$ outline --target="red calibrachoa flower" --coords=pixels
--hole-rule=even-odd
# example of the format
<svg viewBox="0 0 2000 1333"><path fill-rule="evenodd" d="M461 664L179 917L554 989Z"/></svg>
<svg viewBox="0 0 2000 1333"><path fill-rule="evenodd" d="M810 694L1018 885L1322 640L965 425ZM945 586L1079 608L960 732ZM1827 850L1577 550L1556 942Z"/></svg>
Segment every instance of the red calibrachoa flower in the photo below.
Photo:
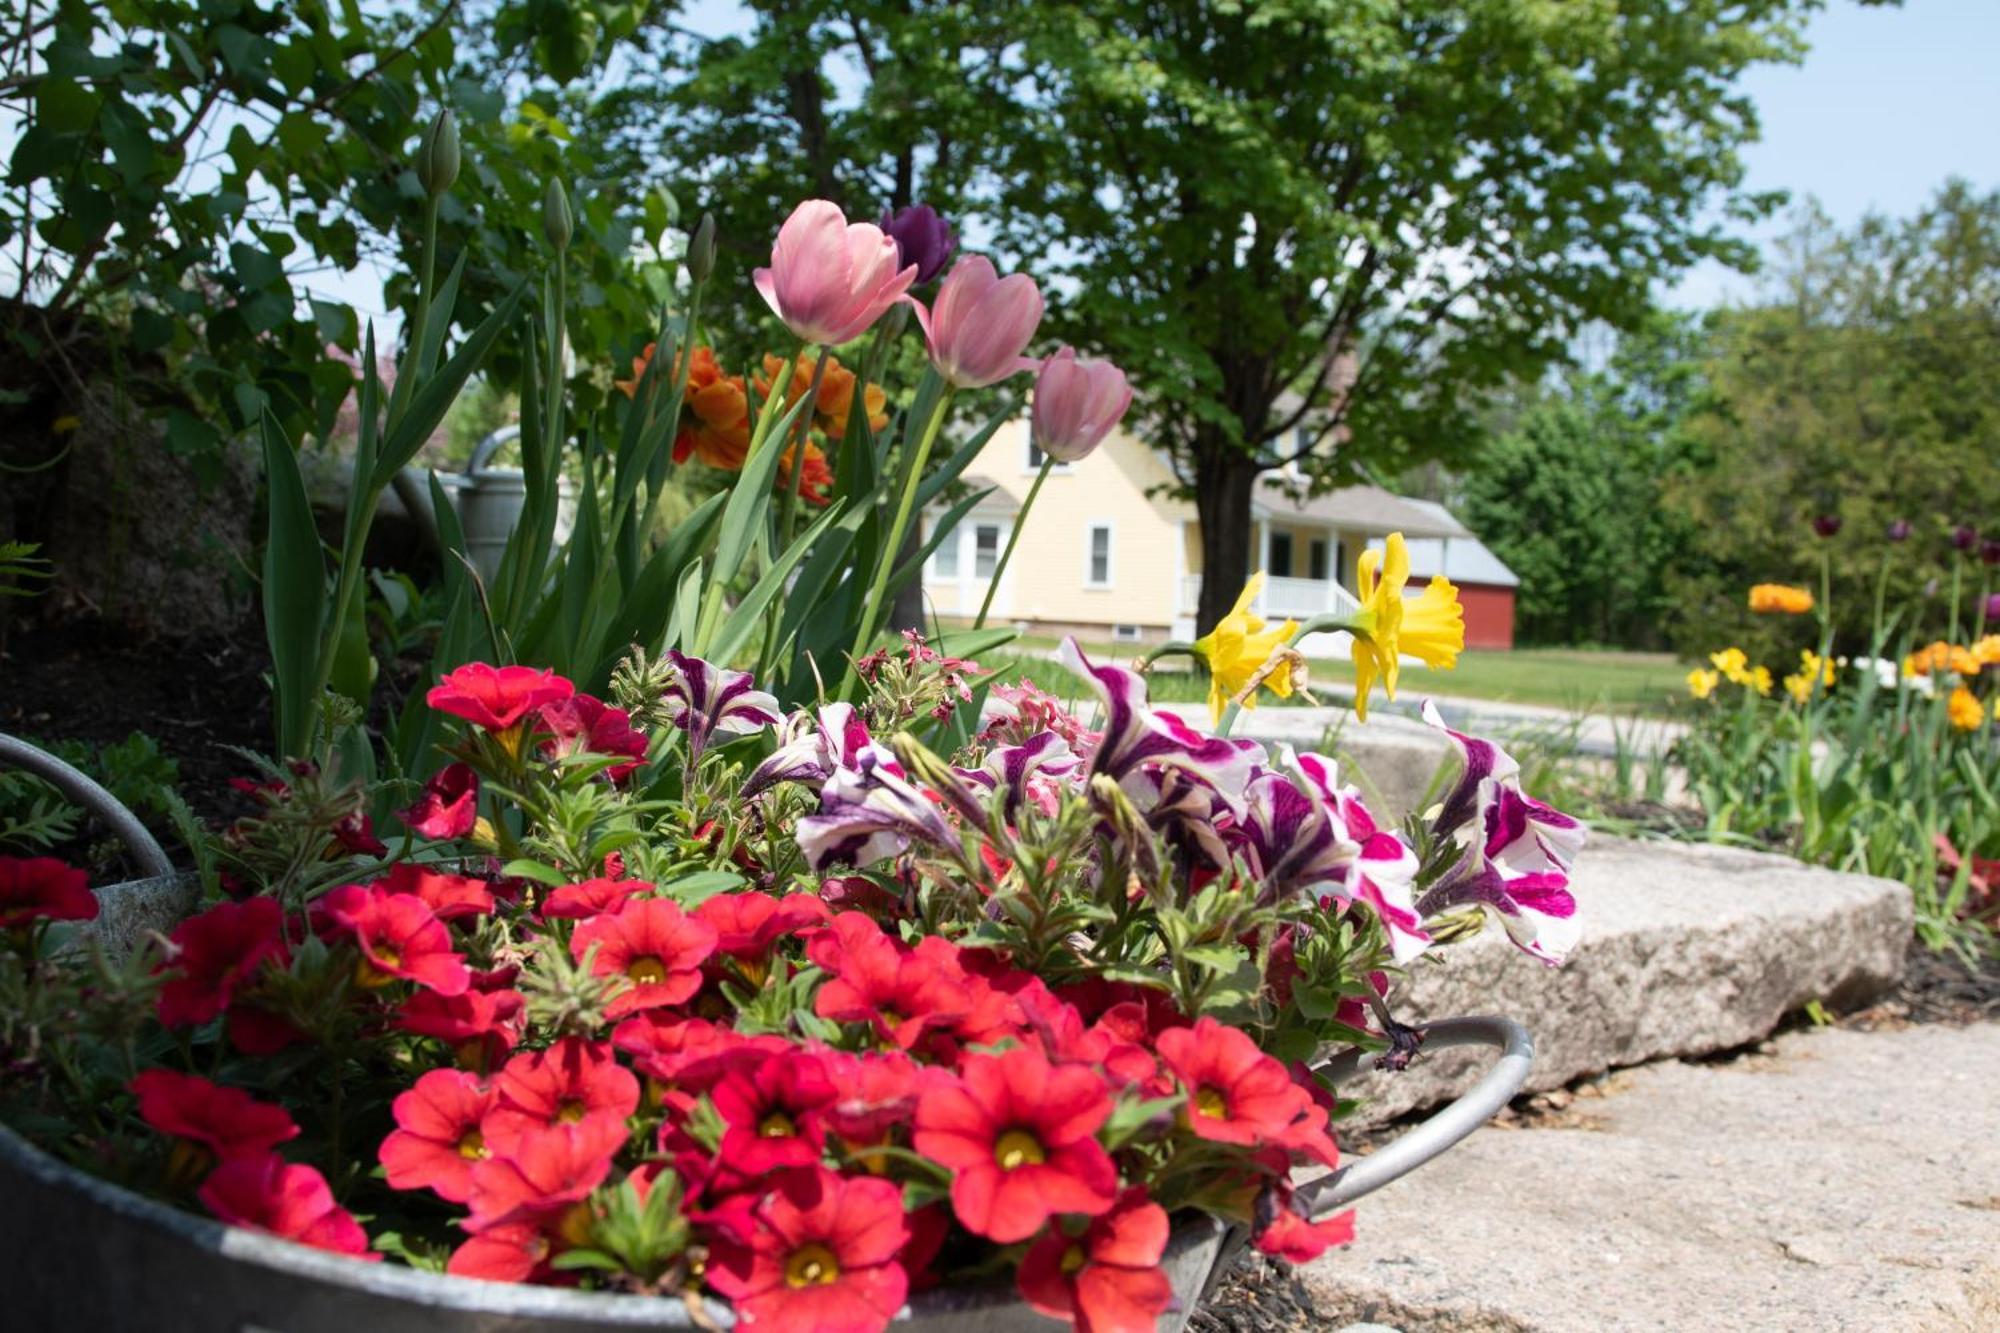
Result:
<svg viewBox="0 0 2000 1333"><path fill-rule="evenodd" d="M480 1126L495 1100L495 1092L472 1075L456 1070L431 1070L395 1099L392 1109L398 1128L382 1141L379 1156L391 1187L406 1190L428 1188L450 1202L463 1203L470 1199L472 1166L490 1156Z"/></svg>
<svg viewBox="0 0 2000 1333"><path fill-rule="evenodd" d="M615 1154L627 1141L624 1121L603 1116L587 1116L579 1120L536 1127L502 1145L493 1143L492 1155L474 1164L470 1177L468 1226L475 1231L518 1222L561 1224L561 1214L582 1200L609 1175Z"/></svg>
<svg viewBox="0 0 2000 1333"><path fill-rule="evenodd" d="M793 1173L755 1208L753 1232L742 1242L719 1236L705 1274L710 1285L732 1300L740 1320L771 1333L867 1333L884 1328L904 1303L909 1283L897 1258L908 1237L900 1186L886 1180L843 1178L821 1167Z"/></svg>
<svg viewBox="0 0 2000 1333"><path fill-rule="evenodd" d="M480 782L477 772L464 762L454 762L430 777L416 802L398 816L411 831L424 838L442 841L458 839L472 832L477 819Z"/></svg>
<svg viewBox="0 0 2000 1333"><path fill-rule="evenodd" d="M637 894L652 892L656 886L648 881L610 877L600 877L561 886L551 893L541 907L541 915L545 918L583 920L615 909Z"/></svg>
<svg viewBox="0 0 2000 1333"><path fill-rule="evenodd" d="M766 973L772 948L780 939L805 933L807 929L828 921L833 914L814 894L794 892L783 897L757 892L718 894L698 904L694 914L717 931L716 954L730 958L749 980L760 983Z"/></svg>
<svg viewBox="0 0 2000 1333"><path fill-rule="evenodd" d="M825 1057L829 1074L840 1094L820 1112L823 1121L865 1168L879 1173L888 1165L881 1154L870 1155L866 1150L889 1142L895 1129L910 1122L924 1068L898 1049L864 1054L832 1052ZM950 1076L939 1070L941 1080Z"/></svg>
<svg viewBox="0 0 2000 1333"><path fill-rule="evenodd" d="M665 899L630 899L614 913L601 914L581 923L571 936L571 954L580 961L596 946L590 969L597 975L624 975L634 984L614 996L606 1008L613 1019L644 1009L672 1006L692 997L701 987L701 965L714 951L717 933L712 926L685 913L677 904Z"/></svg>
<svg viewBox="0 0 2000 1333"><path fill-rule="evenodd" d="M475 974L472 987L460 996L445 997L426 990L417 990L401 1007L395 1024L402 1030L444 1041L453 1048L454 1057L462 1067L478 1071L489 1069L518 1042L523 1019L524 997L516 990L498 983L490 989L481 989L481 977Z"/></svg>
<svg viewBox="0 0 2000 1333"><path fill-rule="evenodd" d="M722 1157L746 1175L760 1175L783 1168L811 1166L821 1159L825 1134L821 1113L838 1095L825 1062L818 1056L794 1049L782 1057L767 1059L753 1069L732 1069L713 1087L711 1101L727 1127L719 1148Z"/></svg>
<svg viewBox="0 0 2000 1333"><path fill-rule="evenodd" d="M229 1159L216 1169L199 1191L201 1201L218 1218L228 1224L260 1230L297 1243L370 1260L379 1260L381 1255L369 1252L367 1235L351 1215L337 1205L324 1178L312 1167L290 1164L274 1154Z"/></svg>
<svg viewBox="0 0 2000 1333"><path fill-rule="evenodd" d="M138 1099L139 1115L154 1129L177 1140L168 1173L179 1183L192 1184L217 1162L245 1156L262 1156L299 1134L298 1128L283 1107L258 1101L241 1089L215 1084L204 1078L163 1069L146 1069L128 1085Z"/></svg>
<svg viewBox="0 0 2000 1333"><path fill-rule="evenodd" d="M1254 1201L1254 1243L1259 1251L1295 1263L1311 1262L1331 1247L1348 1244L1354 1239L1354 1214L1351 1209L1314 1223L1301 1207L1290 1181L1288 1160L1282 1152L1259 1153L1259 1159L1268 1174Z"/></svg>
<svg viewBox="0 0 2000 1333"><path fill-rule="evenodd" d="M1103 1078L1084 1065L1052 1065L1037 1049L1018 1047L997 1056L965 1056L957 1082L926 1087L918 1100L914 1140L916 1151L954 1172L950 1198L960 1222L974 1233L1006 1245L1029 1238L1054 1214L1097 1215L1114 1206L1118 1184L1116 1167L1094 1136L1114 1107Z"/></svg>
<svg viewBox="0 0 2000 1333"><path fill-rule="evenodd" d="M951 1027L968 1013L968 998L962 975L948 972L935 955L915 953L883 934L878 925L858 912L835 916L831 929L808 944L808 958L831 974L815 995L815 1014L832 1021L870 1023L881 1038L907 1050L916 1047L931 1031Z"/></svg>
<svg viewBox="0 0 2000 1333"><path fill-rule="evenodd" d="M434 709L462 719L497 735L512 732L528 717L547 706L569 698L576 692L573 683L549 670L538 670L523 666L494 667L484 663L470 663L447 674L427 694L427 703Z"/></svg>
<svg viewBox="0 0 2000 1333"><path fill-rule="evenodd" d="M1054 1318L1072 1320L1079 1333L1148 1333L1175 1299L1172 1286L1159 1264L1169 1237L1169 1220L1164 1210L1147 1198L1142 1187L1127 1189L1110 1211L1092 1220L1080 1234L1072 1236L1056 1226L1042 1236L1022 1259L1016 1285L1034 1310Z"/></svg>
<svg viewBox="0 0 2000 1333"><path fill-rule="evenodd" d="M185 921L172 932L173 958L164 968L167 978L158 997L158 1018L168 1028L198 1025L214 1019L228 1007L239 988L247 984L268 959L282 963L287 953L283 936L283 909L277 900L259 896L239 903L225 901Z"/></svg>
<svg viewBox="0 0 2000 1333"><path fill-rule="evenodd" d="M1285 1064L1260 1050L1246 1033L1203 1016L1191 1027L1171 1029L1158 1035L1156 1047L1164 1063L1187 1091L1188 1101L1182 1115L1195 1136L1216 1142L1250 1146L1277 1145L1308 1153L1330 1166L1337 1164L1338 1154L1325 1132L1326 1112L1293 1079Z"/></svg>
<svg viewBox="0 0 2000 1333"><path fill-rule="evenodd" d="M589 1120L609 1122L623 1134L624 1121L638 1108L640 1090L637 1077L618 1063L610 1047L570 1036L544 1050L518 1054L508 1061L495 1080L497 1100L483 1123L483 1133L496 1153L512 1152L515 1142L535 1130Z"/></svg>
<svg viewBox="0 0 2000 1333"><path fill-rule="evenodd" d="M440 921L449 921L471 916L491 914L496 905L490 886L484 881L471 877L435 872L408 862L400 862L376 885L393 893L408 894L423 902Z"/></svg>
<svg viewBox="0 0 2000 1333"><path fill-rule="evenodd" d="M332 934L352 940L362 956L356 966L356 983L372 990L398 979L407 980L447 997L463 994L470 986L470 975L463 959L454 951L448 929L419 897L378 886L347 885L328 892L316 906L318 916Z"/></svg>
<svg viewBox="0 0 2000 1333"><path fill-rule="evenodd" d="M636 1067L658 1085L691 1093L705 1092L734 1067L755 1067L794 1048L788 1040L774 1034L747 1037L703 1019L683 1019L658 1011L644 1011L619 1024L612 1034L613 1046L631 1056Z"/></svg>
<svg viewBox="0 0 2000 1333"><path fill-rule="evenodd" d="M646 737L632 728L628 712L608 705L588 693L579 692L568 698L545 706L540 711L541 724L552 736L539 747L546 758L560 758L582 753L626 757L628 761L604 769L604 775L614 783L621 782L638 768L648 752Z"/></svg>
<svg viewBox="0 0 2000 1333"><path fill-rule="evenodd" d="M0 930L18 929L39 919L62 920L92 920L98 915L98 904L84 872L52 857L19 858L0 856Z"/></svg>

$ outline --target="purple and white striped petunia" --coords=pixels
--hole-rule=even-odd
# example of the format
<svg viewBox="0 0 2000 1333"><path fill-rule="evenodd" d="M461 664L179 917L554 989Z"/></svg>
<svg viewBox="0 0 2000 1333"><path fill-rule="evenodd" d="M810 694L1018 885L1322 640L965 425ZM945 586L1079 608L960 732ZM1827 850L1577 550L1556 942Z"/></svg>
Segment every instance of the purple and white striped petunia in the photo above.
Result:
<svg viewBox="0 0 2000 1333"><path fill-rule="evenodd" d="M1205 735L1171 715L1154 712L1148 705L1145 681L1137 673L1116 664L1091 664L1073 637L1065 637L1058 658L1073 671L1089 679L1104 704L1105 720L1102 738L1092 756L1090 774L1108 774L1138 800L1125 780L1146 764L1179 767L1202 778L1227 799L1235 802L1264 758L1263 748L1255 743Z"/></svg>
<svg viewBox="0 0 2000 1333"><path fill-rule="evenodd" d="M675 676L665 689L665 697L681 705L670 719L673 726L688 733L690 762L699 758L716 734L748 735L781 722L782 714L773 695L755 689L750 673L718 667L704 660L669 649L667 655L675 669Z"/></svg>
<svg viewBox="0 0 2000 1333"><path fill-rule="evenodd" d="M1490 797L1489 781L1496 787L1517 780L1519 764L1494 742L1458 732L1446 724L1434 701L1426 700L1421 707L1422 718L1428 724L1445 733L1459 752L1462 760L1461 771L1451 791L1440 805L1435 827L1440 836L1451 836L1483 814Z"/></svg>
<svg viewBox="0 0 2000 1333"><path fill-rule="evenodd" d="M819 813L799 819L794 832L798 843L815 873L837 863L863 868L903 852L913 841L947 849L958 846L961 840L936 804L910 780L888 750L871 744L860 751L855 767L838 767L823 786Z"/></svg>
<svg viewBox="0 0 2000 1333"><path fill-rule="evenodd" d="M1570 871L1587 835L1580 821L1526 795L1515 786L1502 786L1485 816L1486 849L1488 856L1514 870L1526 872Z"/></svg>
<svg viewBox="0 0 2000 1333"><path fill-rule="evenodd" d="M1017 745L996 747L988 752L981 768L954 770L964 779L989 791L1004 787L1007 793L1006 809L1010 816L1028 796L1031 779L1038 777L1055 780L1071 779L1082 769L1084 761L1071 750L1067 742L1054 731L1041 731Z"/></svg>
<svg viewBox="0 0 2000 1333"><path fill-rule="evenodd" d="M1561 965L1580 940L1581 930L1567 875L1559 870L1520 872L1487 858L1482 848L1476 848L1439 884L1430 889L1417 904L1418 913L1426 919L1458 907L1479 905L1497 919L1517 947L1547 964Z"/></svg>
<svg viewBox="0 0 2000 1333"><path fill-rule="evenodd" d="M757 766L746 781L740 793L746 799L780 782L789 781L819 785L840 769L858 767L860 753L876 744L852 705L841 702L824 705L815 713L801 708L785 721L778 749Z"/></svg>

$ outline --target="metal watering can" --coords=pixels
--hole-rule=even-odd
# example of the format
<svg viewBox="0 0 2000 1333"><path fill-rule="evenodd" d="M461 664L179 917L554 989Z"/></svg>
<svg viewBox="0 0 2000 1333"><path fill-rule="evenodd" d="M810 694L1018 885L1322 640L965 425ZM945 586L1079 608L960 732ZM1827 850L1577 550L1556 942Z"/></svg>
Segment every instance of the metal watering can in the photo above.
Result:
<svg viewBox="0 0 2000 1333"><path fill-rule="evenodd" d="M463 471L450 479L440 478L456 507L469 558L483 581L490 584L497 574L505 547L525 508L526 482L522 469L487 466L501 448L519 438L520 427L509 424L490 433L477 443ZM560 544L574 528L576 502L574 487L565 479L559 479L555 541Z"/></svg>

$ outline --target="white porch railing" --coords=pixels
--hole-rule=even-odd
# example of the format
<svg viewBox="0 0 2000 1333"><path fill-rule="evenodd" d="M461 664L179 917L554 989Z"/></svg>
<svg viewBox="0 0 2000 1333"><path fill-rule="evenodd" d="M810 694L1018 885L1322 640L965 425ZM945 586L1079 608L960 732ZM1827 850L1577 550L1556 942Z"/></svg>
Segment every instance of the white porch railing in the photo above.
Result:
<svg viewBox="0 0 2000 1333"><path fill-rule="evenodd" d="M1306 618L1329 612L1359 610L1359 604L1354 595L1336 581L1286 577L1267 577L1256 608L1258 614L1267 618ZM1190 574L1180 579L1180 616L1191 617L1197 613L1203 576Z"/></svg>

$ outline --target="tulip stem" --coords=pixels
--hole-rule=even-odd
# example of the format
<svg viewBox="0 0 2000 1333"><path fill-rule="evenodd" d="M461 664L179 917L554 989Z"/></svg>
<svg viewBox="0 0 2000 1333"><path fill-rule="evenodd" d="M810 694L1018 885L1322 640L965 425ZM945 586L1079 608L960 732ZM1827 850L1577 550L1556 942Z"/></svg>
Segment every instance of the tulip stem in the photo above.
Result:
<svg viewBox="0 0 2000 1333"><path fill-rule="evenodd" d="M780 555L789 548L793 536L809 436L830 355L829 349L821 346L810 383L805 395L807 405L801 413L793 446L794 455L782 504L782 516L779 528L780 543L777 550ZM803 356L809 348L802 345L799 356Z"/></svg>
<svg viewBox="0 0 2000 1333"><path fill-rule="evenodd" d="M972 628L976 631L983 628L1002 578L1036 498L1055 462L1054 456L1045 454L1043 461L1010 530L1008 539L992 574L981 606Z"/></svg>
<svg viewBox="0 0 2000 1333"><path fill-rule="evenodd" d="M904 534L910 522L915 499L927 461L948 411L954 390L948 383L943 387L909 463L896 513L877 563L849 659L837 697L846 698L858 679L854 666L854 654L865 652L874 637L887 583L900 552Z"/></svg>

